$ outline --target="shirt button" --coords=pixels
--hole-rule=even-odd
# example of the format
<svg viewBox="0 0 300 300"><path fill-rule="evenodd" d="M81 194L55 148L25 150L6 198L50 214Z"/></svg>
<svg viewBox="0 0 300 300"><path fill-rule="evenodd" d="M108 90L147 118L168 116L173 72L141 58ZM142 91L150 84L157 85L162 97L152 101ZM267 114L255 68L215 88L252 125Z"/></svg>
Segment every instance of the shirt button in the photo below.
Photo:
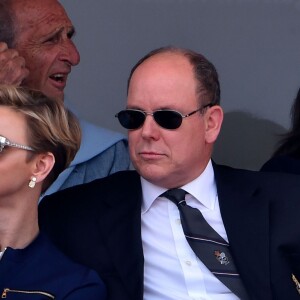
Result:
<svg viewBox="0 0 300 300"><path fill-rule="evenodd" d="M181 220L180 219L176 219L176 223L180 225L181 224Z"/></svg>
<svg viewBox="0 0 300 300"><path fill-rule="evenodd" d="M185 261L186 265L191 266L192 265L191 261Z"/></svg>

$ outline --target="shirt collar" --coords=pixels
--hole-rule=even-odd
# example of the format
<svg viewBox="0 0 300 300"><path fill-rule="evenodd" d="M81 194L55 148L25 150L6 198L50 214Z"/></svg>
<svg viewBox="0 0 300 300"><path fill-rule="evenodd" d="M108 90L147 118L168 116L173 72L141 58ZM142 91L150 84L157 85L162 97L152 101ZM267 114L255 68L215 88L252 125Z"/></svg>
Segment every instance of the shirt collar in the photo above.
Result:
<svg viewBox="0 0 300 300"><path fill-rule="evenodd" d="M214 171L210 160L207 165L204 171L196 178L192 181L185 185L181 187L196 199L203 205L207 208L211 210L215 208L217 192L214 175ZM158 197L168 189L161 187L152 184L141 176L141 181L143 197L142 208L142 214L146 212L151 206L157 197Z"/></svg>

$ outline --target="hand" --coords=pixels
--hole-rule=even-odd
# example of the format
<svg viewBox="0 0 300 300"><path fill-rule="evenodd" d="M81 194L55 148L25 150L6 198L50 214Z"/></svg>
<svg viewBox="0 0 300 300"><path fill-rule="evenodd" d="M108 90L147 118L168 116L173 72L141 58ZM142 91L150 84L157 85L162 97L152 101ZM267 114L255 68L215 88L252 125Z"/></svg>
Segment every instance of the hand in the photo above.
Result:
<svg viewBox="0 0 300 300"><path fill-rule="evenodd" d="M0 84L5 84L20 85L24 79L28 76L29 70L25 66L25 59L18 54L17 50L13 49L9 49L6 43L0 41Z"/></svg>

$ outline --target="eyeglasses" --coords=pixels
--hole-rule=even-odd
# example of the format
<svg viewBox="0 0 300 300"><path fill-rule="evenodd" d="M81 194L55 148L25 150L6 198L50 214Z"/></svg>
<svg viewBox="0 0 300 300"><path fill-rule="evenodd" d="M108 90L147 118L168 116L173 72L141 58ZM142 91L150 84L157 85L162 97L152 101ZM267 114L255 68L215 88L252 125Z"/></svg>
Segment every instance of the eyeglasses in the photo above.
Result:
<svg viewBox="0 0 300 300"><path fill-rule="evenodd" d="M117 117L121 125L125 128L130 130L134 130L142 127L145 121L147 115L152 115L156 123L160 126L165 129L176 129L180 127L183 119L188 117L194 114L199 111L203 111L205 108L213 106L214 104L210 103L205 105L200 108L189 113L184 115L177 111L173 110L157 110L153 112L148 112L140 110L134 109L130 109L122 110L114 116Z"/></svg>
<svg viewBox="0 0 300 300"><path fill-rule="evenodd" d="M0 136L0 154L6 146L11 147L17 148L19 149L31 151L35 151L34 149L28 146L22 145L11 141L6 138L7 137Z"/></svg>

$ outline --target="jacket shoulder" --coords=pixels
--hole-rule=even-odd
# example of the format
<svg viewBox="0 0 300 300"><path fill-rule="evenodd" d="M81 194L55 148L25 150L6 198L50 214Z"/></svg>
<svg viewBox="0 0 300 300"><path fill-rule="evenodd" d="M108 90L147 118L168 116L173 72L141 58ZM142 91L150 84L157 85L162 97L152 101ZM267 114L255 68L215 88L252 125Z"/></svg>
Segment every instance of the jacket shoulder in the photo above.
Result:
<svg viewBox="0 0 300 300"><path fill-rule="evenodd" d="M271 190L275 193L276 190L280 191L280 194L283 190L288 191L300 192L300 187L299 183L300 177L299 175L293 174L274 172L264 172L233 168L228 166L214 164L214 169L217 186L226 187L224 186L234 187L239 190L242 189L248 189L246 190L254 189Z"/></svg>
<svg viewBox="0 0 300 300"><path fill-rule="evenodd" d="M92 181L88 183L73 186L44 197L39 205L39 218L44 217L54 210L58 213L58 211L69 211L82 209L85 210L100 205L109 199L119 200L120 196L124 197L132 192L132 188L140 189L140 177L136 171L119 171L109 176Z"/></svg>

